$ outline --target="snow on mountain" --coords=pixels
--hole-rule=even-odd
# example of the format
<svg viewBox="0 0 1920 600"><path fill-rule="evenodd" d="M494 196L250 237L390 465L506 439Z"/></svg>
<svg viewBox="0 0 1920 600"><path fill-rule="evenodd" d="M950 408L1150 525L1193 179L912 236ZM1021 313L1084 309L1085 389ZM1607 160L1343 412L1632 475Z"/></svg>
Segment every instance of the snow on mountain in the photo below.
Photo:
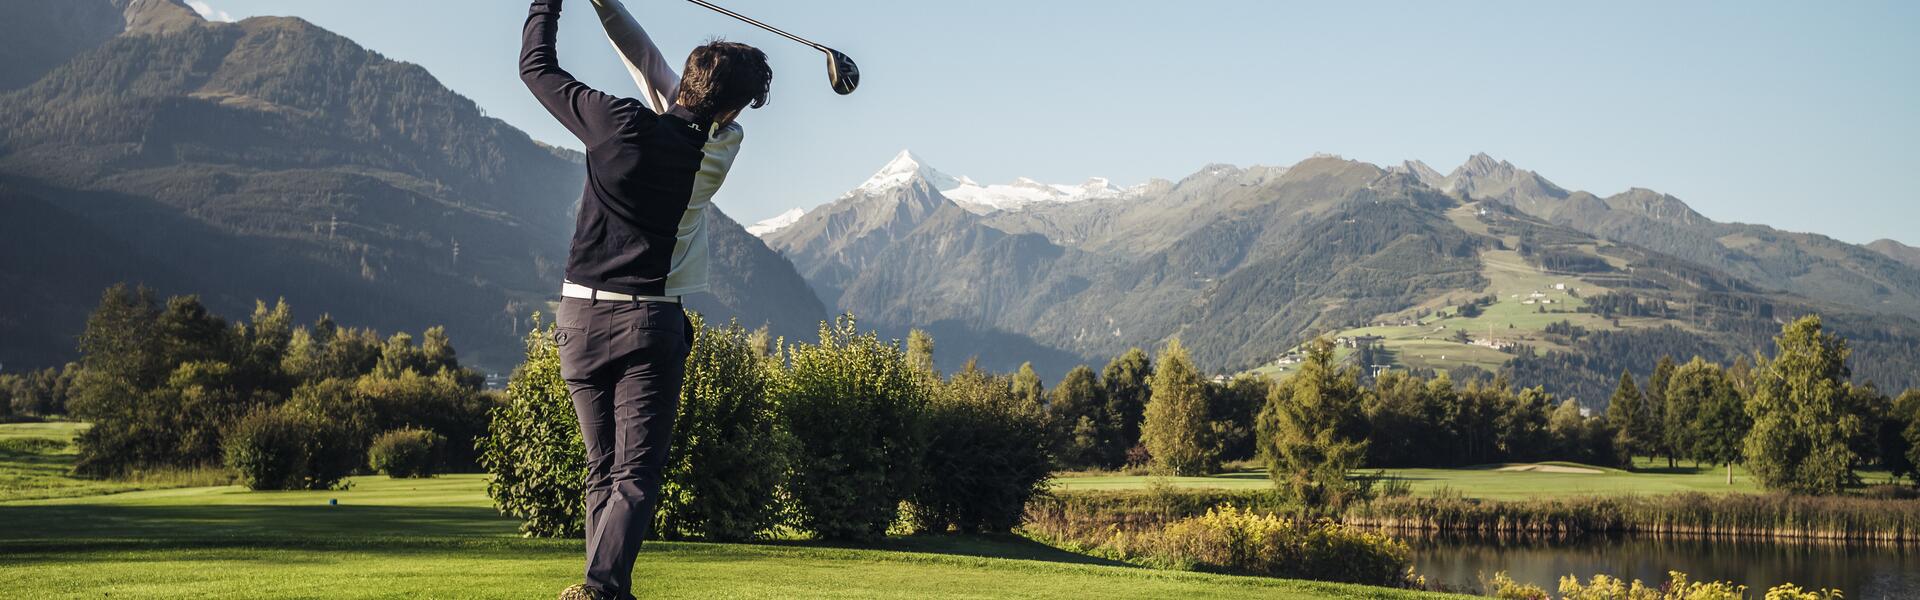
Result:
<svg viewBox="0 0 1920 600"><path fill-rule="evenodd" d="M882 169L849 194L882 192L908 183L917 175L946 197L975 214L987 214L998 211L1015 210L1039 203L1060 203L1117 198L1136 192L1139 188L1119 188L1104 178L1091 178L1078 185L1047 184L1023 177L1010 184L982 185L966 176L955 177L928 166L910 151L903 150Z"/></svg>
<svg viewBox="0 0 1920 600"><path fill-rule="evenodd" d="M806 214L806 209L796 207L774 217L758 222L747 228L748 233L757 237L763 237L793 224Z"/></svg>
<svg viewBox="0 0 1920 600"><path fill-rule="evenodd" d="M903 150L864 183L849 194L882 192L906 184L917 174L936 189L941 190L976 184L969 179L952 177L928 166L909 150Z"/></svg>

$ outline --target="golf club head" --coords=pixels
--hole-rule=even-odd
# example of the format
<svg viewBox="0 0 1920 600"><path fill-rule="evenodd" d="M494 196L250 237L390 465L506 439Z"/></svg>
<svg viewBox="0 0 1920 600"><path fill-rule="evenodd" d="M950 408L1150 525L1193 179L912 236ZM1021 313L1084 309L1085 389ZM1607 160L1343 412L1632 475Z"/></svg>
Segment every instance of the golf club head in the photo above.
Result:
<svg viewBox="0 0 1920 600"><path fill-rule="evenodd" d="M831 85L836 92L841 95L847 95L853 93L857 88L860 82L860 72L854 61L848 56L840 52L829 48L825 50L829 56L829 72Z"/></svg>

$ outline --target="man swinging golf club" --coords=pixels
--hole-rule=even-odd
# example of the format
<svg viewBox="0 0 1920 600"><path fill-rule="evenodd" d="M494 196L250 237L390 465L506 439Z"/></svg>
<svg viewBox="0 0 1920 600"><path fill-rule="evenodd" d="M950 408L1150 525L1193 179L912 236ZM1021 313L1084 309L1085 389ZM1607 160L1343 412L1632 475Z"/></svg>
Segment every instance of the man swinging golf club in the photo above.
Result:
<svg viewBox="0 0 1920 600"><path fill-rule="evenodd" d="M562 600L632 600L632 568L655 514L693 334L679 298L707 290L707 213L739 150L744 131L735 119L747 108L765 105L773 76L764 52L744 44L716 41L693 50L681 79L619 0L592 0L610 37L641 89L642 100L612 96L587 86L559 66L555 45L562 0L534 0L522 34L521 78L536 97L586 147L588 178L572 241L554 337L586 447L586 580L561 592Z"/></svg>

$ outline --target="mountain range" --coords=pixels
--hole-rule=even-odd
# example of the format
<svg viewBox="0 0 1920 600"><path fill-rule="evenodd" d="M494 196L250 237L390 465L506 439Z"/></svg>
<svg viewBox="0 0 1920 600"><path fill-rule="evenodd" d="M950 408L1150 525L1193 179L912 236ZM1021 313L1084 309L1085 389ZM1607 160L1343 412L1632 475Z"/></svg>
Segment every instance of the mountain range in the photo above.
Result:
<svg viewBox="0 0 1920 600"><path fill-rule="evenodd" d="M1419 162L1384 167L1322 154L1286 168L1213 165L1185 178L1075 196L1076 186L984 186L940 171L903 151L862 185L837 199L759 226L755 232L792 261L827 305L858 314L886 332L925 327L935 333L948 367L974 355L996 370L1031 361L1054 378L1074 365L1180 337L1205 369L1219 372L1273 368L1301 343L1317 335L1386 336L1385 365L1442 370L1465 365L1530 374L1560 392L1594 401L1606 379L1624 369L1645 372L1662 352L1727 360L1760 348L1786 317L1814 311L1828 316L1832 327L1859 338L1858 373L1889 386L1914 386L1920 329L1911 316L1920 305L1920 268L1902 261L1898 243L1861 247L1822 236L1709 220L1672 196L1639 188L1605 198L1562 188L1536 173L1478 154L1446 175ZM1495 324L1447 311L1482 298L1508 318ZM1060 193L979 200L979 190L1016 188ZM1537 368L1543 361L1587 371L1587 376L1555 379ZM1562 321L1594 335L1556 335L1545 326ZM1473 332L1466 340L1445 341L1449 328ZM1553 305L1542 288L1570 296ZM1623 316L1611 314L1622 300L1632 303Z"/></svg>
<svg viewBox="0 0 1920 600"><path fill-rule="evenodd" d="M9 38L0 94L0 249L7 258L0 273L0 362L10 367L54 364L73 357L75 336L102 290L116 281L143 283L169 294L199 294L216 311L233 316L251 311L254 300L284 298L307 319L327 312L343 323L395 331L446 325L471 362L502 373L519 362L520 342L535 311L551 313L584 176L582 155L536 142L445 87L419 66L393 61L301 19L261 17L228 24L208 22L178 0L65 0L53 4L8 0L9 27L33 40L61 42L39 49ZM713 223L714 293L688 299L711 318L769 326L782 335L809 336L827 315L790 264L722 214Z"/></svg>
<svg viewBox="0 0 1920 600"><path fill-rule="evenodd" d="M1763 348L1785 319L1815 311L1855 344L1855 376L1894 389L1920 384L1920 251L1889 239L1862 247L1818 235L1710 220L1670 195L1638 188L1606 197L1562 188L1540 174L1479 154L1446 174L1416 161L1386 166L1319 155L1286 167L1211 165L1178 181L984 184L942 172L906 151L839 198L744 228L722 215L714 222L715 293L689 299L696 310L805 340L830 312L848 311L890 336L921 328L935 334L943 369L973 357L1001 371L1031 360L1052 382L1071 367L1180 338L1208 372L1284 372L1298 346L1321 334L1349 340L1342 357L1368 368L1499 371L1597 407L1622 369L1644 374L1660 354L1728 360ZM417 65L396 62L297 18L255 18L233 23L208 23L177 0L71 0L52 5L0 0L14 17L0 28L0 163L0 365L45 366L73 358L74 339L103 287L124 281L202 296L218 313L244 314L256 299L286 298L307 319L325 312L346 323L395 331L447 325L469 361L498 372L512 368L533 312L549 312L585 174L579 153L540 144L448 89Z"/></svg>

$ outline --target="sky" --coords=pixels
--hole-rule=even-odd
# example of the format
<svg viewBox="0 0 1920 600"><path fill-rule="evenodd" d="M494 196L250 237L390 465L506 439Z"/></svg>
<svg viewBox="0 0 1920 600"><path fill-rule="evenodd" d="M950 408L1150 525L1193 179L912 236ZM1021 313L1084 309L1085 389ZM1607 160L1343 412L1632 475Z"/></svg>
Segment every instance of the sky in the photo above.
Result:
<svg viewBox="0 0 1920 600"><path fill-rule="evenodd" d="M911 149L933 167L989 184L1024 176L1061 184L1104 175L1123 185L1159 178L1178 180L1210 164L1289 165L1322 151L1385 166L1420 159L1445 173L1479 151L1538 172L1565 188L1609 195L1642 186L1677 196L1710 218L1821 233L1856 243L1887 237L1920 246L1920 106L1920 1L1795 2L1743 1L1566 3L1525 1L999 0L942 1L722 0L723 5L841 50L859 61L864 81L854 96L836 96L828 86L823 54L678 0L626 0L666 52L677 57L714 35L767 49L777 73L771 105L743 117L748 142L717 202L742 223L831 201L867 178L902 149ZM418 63L488 112L551 144L580 147L526 92L514 74L525 0L194 0L197 9L219 17L300 16L395 59ZM627 96L637 92L602 36L588 0L572 0L562 20L561 63L593 86Z"/></svg>

